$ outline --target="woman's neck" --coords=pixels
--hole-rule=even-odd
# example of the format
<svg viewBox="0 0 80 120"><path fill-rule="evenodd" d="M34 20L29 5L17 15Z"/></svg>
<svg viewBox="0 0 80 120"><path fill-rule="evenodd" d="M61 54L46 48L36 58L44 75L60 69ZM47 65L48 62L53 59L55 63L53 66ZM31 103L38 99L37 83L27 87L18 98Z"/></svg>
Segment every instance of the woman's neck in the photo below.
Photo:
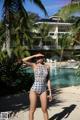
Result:
<svg viewBox="0 0 80 120"><path fill-rule="evenodd" d="M35 64L40 65L44 65L43 61L42 63L39 62Z"/></svg>

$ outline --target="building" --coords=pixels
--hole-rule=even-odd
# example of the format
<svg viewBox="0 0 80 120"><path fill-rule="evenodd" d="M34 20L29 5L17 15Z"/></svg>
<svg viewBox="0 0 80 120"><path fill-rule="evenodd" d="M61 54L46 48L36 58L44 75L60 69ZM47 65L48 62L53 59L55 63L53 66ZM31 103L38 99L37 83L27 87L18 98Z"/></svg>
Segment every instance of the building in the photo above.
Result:
<svg viewBox="0 0 80 120"><path fill-rule="evenodd" d="M80 0L71 0L71 3L80 3Z"/></svg>
<svg viewBox="0 0 80 120"><path fill-rule="evenodd" d="M42 19L40 20L35 24L39 25L44 24L44 23L49 25L51 29L50 30L48 34L48 36L52 37L53 40L55 44L51 46L53 47L51 47L53 50L54 46L55 48L59 48L58 39L58 38L60 34L64 34L69 33L67 34L71 33L69 31L72 24L67 22L65 22L60 18L57 16L52 16L47 19Z"/></svg>

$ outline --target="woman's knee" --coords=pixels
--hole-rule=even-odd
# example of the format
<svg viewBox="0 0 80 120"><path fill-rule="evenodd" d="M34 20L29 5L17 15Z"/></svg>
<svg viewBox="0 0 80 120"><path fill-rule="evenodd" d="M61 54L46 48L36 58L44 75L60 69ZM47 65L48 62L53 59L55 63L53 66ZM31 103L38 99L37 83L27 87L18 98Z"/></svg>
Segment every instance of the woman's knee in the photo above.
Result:
<svg viewBox="0 0 80 120"><path fill-rule="evenodd" d="M34 113L36 109L37 108L31 108L31 106L29 111L32 113Z"/></svg>
<svg viewBox="0 0 80 120"><path fill-rule="evenodd" d="M47 112L47 108L42 108L42 112L45 113Z"/></svg>

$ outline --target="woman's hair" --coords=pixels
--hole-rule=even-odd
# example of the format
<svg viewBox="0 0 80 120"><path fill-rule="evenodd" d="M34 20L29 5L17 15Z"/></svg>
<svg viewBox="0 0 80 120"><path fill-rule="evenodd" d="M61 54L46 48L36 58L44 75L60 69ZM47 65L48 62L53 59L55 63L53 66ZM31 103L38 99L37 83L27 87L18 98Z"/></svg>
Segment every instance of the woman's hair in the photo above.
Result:
<svg viewBox="0 0 80 120"><path fill-rule="evenodd" d="M42 58L42 60L43 58L45 62L45 56L40 56L32 58L32 62L36 62L37 60ZM45 55L41 52L37 52L34 54L40 54Z"/></svg>

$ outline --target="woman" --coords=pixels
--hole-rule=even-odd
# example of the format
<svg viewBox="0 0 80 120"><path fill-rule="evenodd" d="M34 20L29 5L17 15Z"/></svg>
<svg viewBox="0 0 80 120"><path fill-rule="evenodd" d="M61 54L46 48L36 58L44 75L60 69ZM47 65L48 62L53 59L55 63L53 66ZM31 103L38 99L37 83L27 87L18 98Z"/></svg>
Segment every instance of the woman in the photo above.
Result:
<svg viewBox="0 0 80 120"><path fill-rule="evenodd" d="M49 68L44 62L44 55L39 53L40 54L36 54L22 59L25 64L32 67L34 71L34 77L35 79L33 84L30 90L29 98L30 100L30 105L29 116L29 120L33 120L34 118L34 114L36 107L37 100L37 96L40 96L41 107L43 112L44 120L48 120L48 116L47 105L47 97L46 86L48 86L49 94L49 100L52 100L51 89L51 84L50 80L48 76L49 76ZM35 58L36 60L36 62L34 63L30 62L28 62L32 59Z"/></svg>

